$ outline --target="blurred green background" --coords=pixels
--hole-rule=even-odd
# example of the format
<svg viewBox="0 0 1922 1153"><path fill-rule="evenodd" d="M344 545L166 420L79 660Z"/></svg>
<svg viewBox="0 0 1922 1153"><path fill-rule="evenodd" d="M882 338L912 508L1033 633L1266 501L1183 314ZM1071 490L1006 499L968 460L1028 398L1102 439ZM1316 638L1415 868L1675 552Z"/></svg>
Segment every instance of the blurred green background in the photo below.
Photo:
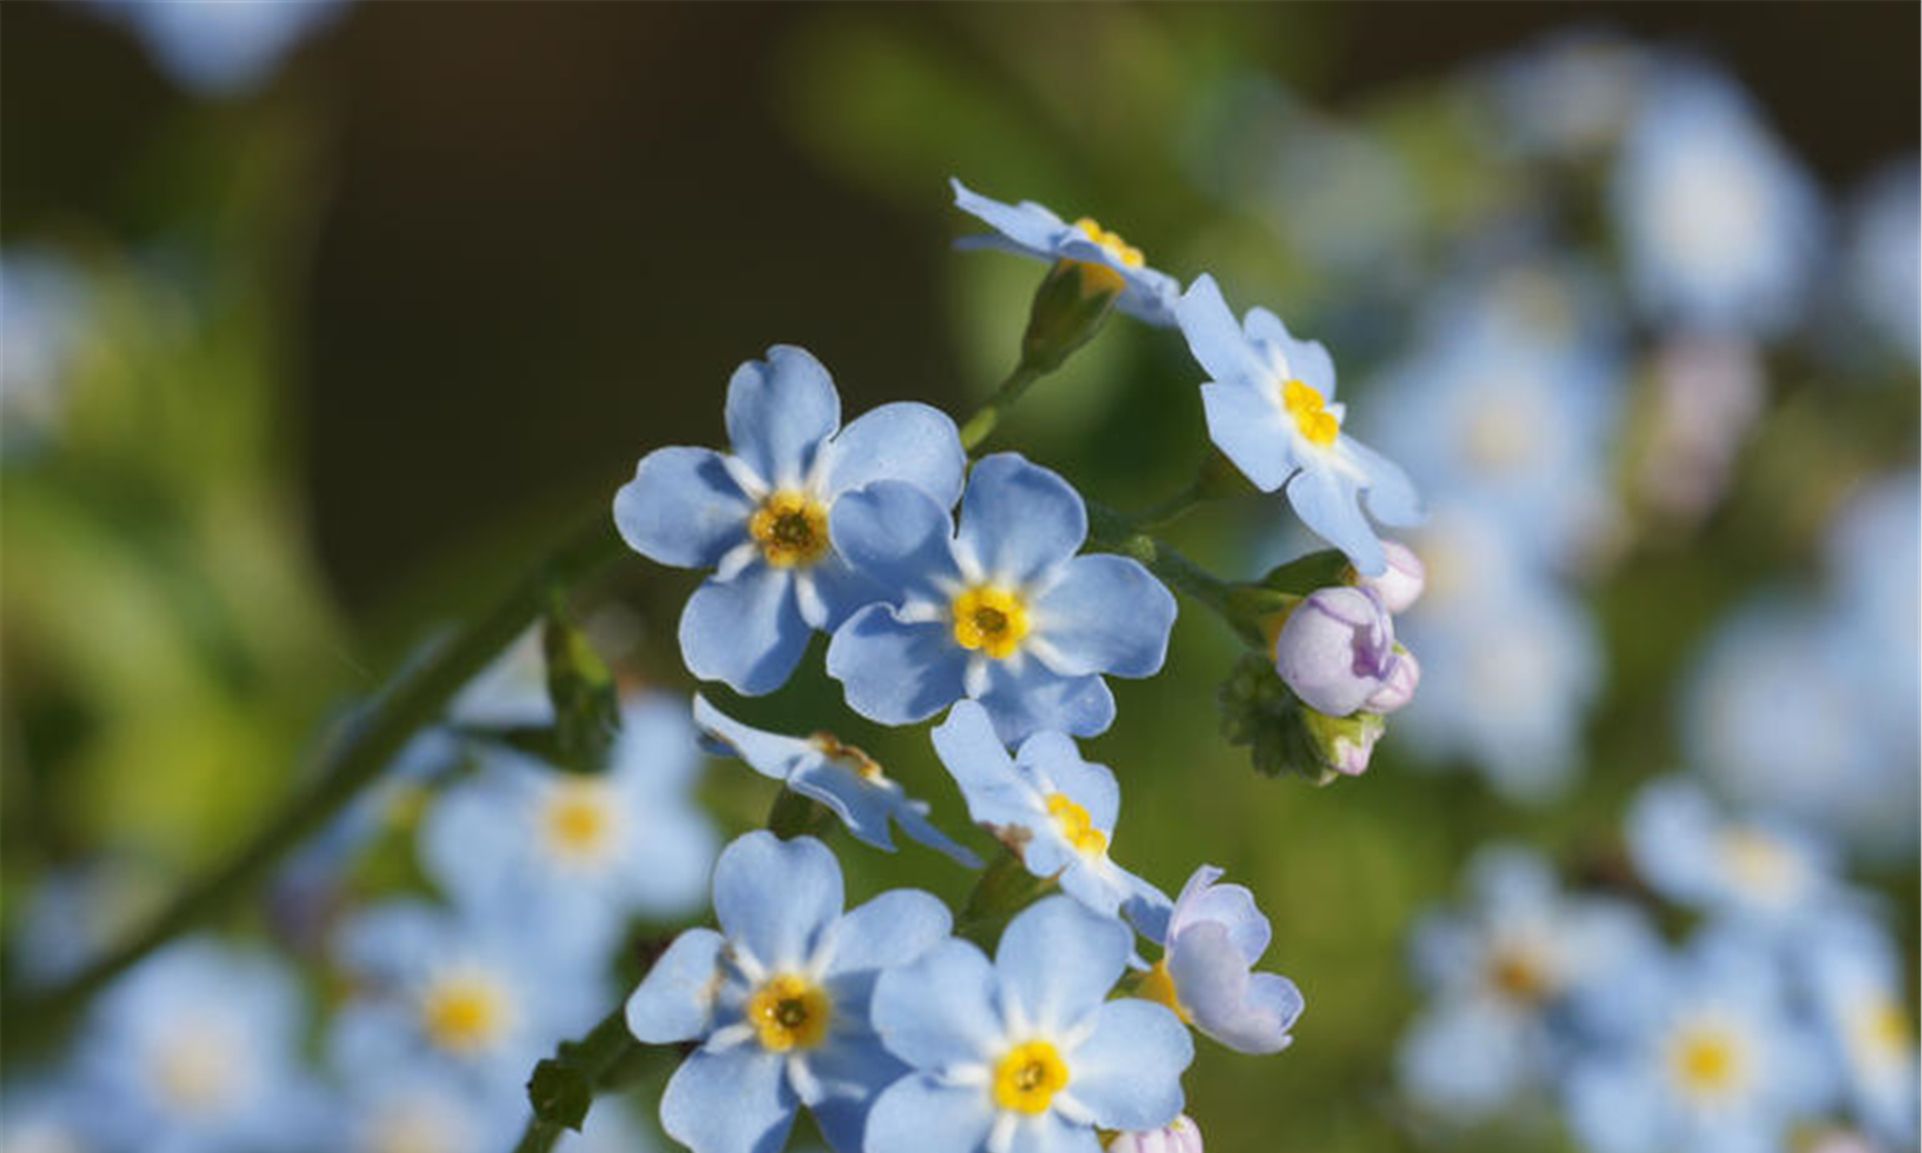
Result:
<svg viewBox="0 0 1922 1153"><path fill-rule="evenodd" d="M850 411L912 397L963 415L1010 367L1037 265L951 252L950 173L991 194L1093 212L1174 271L1212 270L1287 316L1332 291L1255 221L1208 199L1185 174L1197 126L1236 78L1267 75L1323 112L1417 141L1437 238L1503 192L1499 177L1451 150L1447 76L1557 27L1599 25L1715 53L1756 93L1779 132L1828 187L1843 188L1917 141L1914 5L806 6L359 4L304 46L270 88L244 99L192 100L157 74L132 38L75 4L8 3L0 45L0 245L53 245L78 258L96 307L47 448L10 459L0 500L0 675L4 675L4 891L9 903L51 867L103 849L127 858L157 891L221 852L311 761L313 743L354 697L371 691L426 634L485 605L580 517L601 509L647 448L720 440L719 397L732 366L778 341L805 344L834 371ZM1771 571L1802 569L1828 504L1760 472L1743 472L1728 510L1693 537L1631 551L1598 594L1612 666L1580 795L1549 812L1505 805L1470 778L1407 772L1390 736L1368 777L1326 789L1260 778L1216 734L1214 688L1237 649L1226 629L1185 605L1166 676L1116 686L1121 719L1089 749L1124 781L1119 858L1171 890L1200 859L1255 887L1277 928L1269 963L1301 983L1310 1005L1288 1055L1256 1060L1205 1045L1188 1086L1214 1151L1392 1150L1410 1143L1390 1095L1392 1044L1415 999L1404 975L1403 933L1420 908L1447 894L1471 846L1501 836L1546 846L1579 872L1619 870L1619 803L1641 779L1676 766L1670 699L1678 663L1712 617ZM1115 506L1146 506L1185 482L1206 445L1186 354L1169 335L1116 324L1018 412L1005 439ZM1914 388L1857 394L1763 427L1803 456L1888 467L1913 458ZM629 609L606 634L628 675L684 688L672 627L694 577L634 560L582 601ZM747 720L798 730L827 727L876 750L951 819L960 805L919 736L884 735L848 716L817 663L777 700L739 705ZM965 880L920 852L886 858L850 848L867 887L911 881L957 897ZM1248 508L1183 522L1182 546L1246 573ZM740 827L758 821L768 798L729 768L715 799ZM1895 873L1903 940L1915 940L1914 873Z"/></svg>

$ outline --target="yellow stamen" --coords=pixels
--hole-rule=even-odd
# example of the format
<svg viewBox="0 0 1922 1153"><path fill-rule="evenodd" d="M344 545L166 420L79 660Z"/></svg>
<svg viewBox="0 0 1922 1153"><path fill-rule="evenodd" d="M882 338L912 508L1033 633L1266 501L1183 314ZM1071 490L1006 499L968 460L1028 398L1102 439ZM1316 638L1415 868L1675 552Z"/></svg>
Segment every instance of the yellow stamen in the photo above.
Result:
<svg viewBox="0 0 1922 1153"><path fill-rule="evenodd" d="M1720 1098L1738 1090L1747 1079L1748 1069L1739 1037L1726 1028L1713 1025L1700 1024L1683 1029L1672 1041L1669 1048L1669 1062L1675 1078L1685 1092L1697 1098Z"/></svg>
<svg viewBox="0 0 1922 1153"><path fill-rule="evenodd" d="M1018 594L1005 589L989 586L979 586L965 591L954 598L951 606L953 635L957 644L968 650L982 650L995 659L1004 659L1014 654L1030 630L1028 613L1024 602Z"/></svg>
<svg viewBox="0 0 1922 1153"><path fill-rule="evenodd" d="M1104 229L1094 218L1084 217L1075 222L1074 227L1089 239L1101 247L1118 263L1127 268L1136 269L1143 267L1145 263L1141 250L1127 244L1117 233ZM1125 286L1125 280L1119 271L1108 265L1097 262L1079 262L1089 286L1101 291L1120 292Z"/></svg>
<svg viewBox="0 0 1922 1153"><path fill-rule="evenodd" d="M1327 410L1321 393L1299 380L1289 380L1282 385L1284 408L1292 416L1301 435L1313 444L1324 448L1334 444L1340 433L1340 423L1336 415Z"/></svg>
<svg viewBox="0 0 1922 1153"><path fill-rule="evenodd" d="M1143 977L1136 988L1136 996L1161 1004L1173 1012L1185 1023L1192 1023L1192 1016L1179 999L1175 983L1168 969L1167 962L1164 958L1155 963Z"/></svg>
<svg viewBox="0 0 1922 1153"><path fill-rule="evenodd" d="M154 1073L162 1092L170 1102L186 1112L202 1113L213 1109L229 1096L234 1088L238 1071L234 1066L234 1051L217 1036L185 1036L168 1045L155 1058Z"/></svg>
<svg viewBox="0 0 1922 1153"><path fill-rule="evenodd" d="M493 980L479 974L457 974L440 979L425 992L420 1009L423 1029L430 1041L443 1050L458 1054L472 1054L491 1048L508 1029L511 1019L511 1006L504 990Z"/></svg>
<svg viewBox="0 0 1922 1153"><path fill-rule="evenodd" d="M753 1025L764 1048L776 1052L814 1048L825 1039L832 1017L832 1004L824 989L801 976L782 974L770 978L750 996L746 1009L747 1020Z"/></svg>
<svg viewBox="0 0 1922 1153"><path fill-rule="evenodd" d="M1901 1004L1891 998L1881 997L1866 1005L1855 1015L1852 1032L1858 1049L1872 1060L1878 1062L1907 1054L1911 1048L1913 1035L1909 1019Z"/></svg>
<svg viewBox="0 0 1922 1153"><path fill-rule="evenodd" d="M880 764L861 748L844 743L832 734L823 730L810 735L810 741L824 756L849 768L867 781L879 783L886 780L885 772Z"/></svg>
<svg viewBox="0 0 1922 1153"><path fill-rule="evenodd" d="M615 816L613 798L604 783L590 780L569 780L556 786L544 810L544 830L549 848L559 857L584 862L603 859L615 839Z"/></svg>
<svg viewBox="0 0 1922 1153"><path fill-rule="evenodd" d="M1723 860L1737 884L1750 895L1766 898L1776 898L1786 895L1795 885L1797 878L1797 861L1779 841L1763 832L1741 829L1723 834L1719 846Z"/></svg>
<svg viewBox="0 0 1922 1153"><path fill-rule="evenodd" d="M768 564L777 568L805 567L818 561L830 548L827 507L803 493L784 490L771 493L749 518L749 532Z"/></svg>
<svg viewBox="0 0 1922 1153"><path fill-rule="evenodd" d="M1091 856L1103 853L1108 845L1108 837L1094 826L1085 808L1062 794L1053 792L1046 799L1046 810L1054 820L1061 835L1080 853Z"/></svg>
<svg viewBox="0 0 1922 1153"><path fill-rule="evenodd" d="M1070 1077L1068 1068L1053 1044L1043 1040L1032 1040L1016 1046L1003 1056L996 1066L993 1082L993 1098L1000 1109L1034 1115L1047 1112L1054 1096L1068 1084Z"/></svg>
<svg viewBox="0 0 1922 1153"><path fill-rule="evenodd" d="M1489 985L1500 995L1510 1000L1527 1003L1540 1002L1550 990L1550 977L1540 957L1525 947L1512 946L1496 949L1489 958L1486 975Z"/></svg>

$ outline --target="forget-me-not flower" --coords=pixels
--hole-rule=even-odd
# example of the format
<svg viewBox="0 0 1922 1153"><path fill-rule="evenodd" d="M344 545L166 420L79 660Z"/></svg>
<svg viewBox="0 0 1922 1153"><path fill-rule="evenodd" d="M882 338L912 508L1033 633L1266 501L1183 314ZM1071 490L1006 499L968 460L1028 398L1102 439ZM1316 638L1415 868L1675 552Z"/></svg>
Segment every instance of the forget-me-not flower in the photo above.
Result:
<svg viewBox="0 0 1922 1153"><path fill-rule="evenodd" d="M1645 785L1632 804L1625 823L1628 846L1637 870L1655 892L1695 910L1744 919L1769 930L1796 932L1800 922L1837 900L1839 889L1832 855L1820 841L1780 821L1764 818L1743 819L1725 815L1698 784L1683 777Z"/></svg>
<svg viewBox="0 0 1922 1153"><path fill-rule="evenodd" d="M1861 913L1837 912L1824 916L1795 942L1797 961L1830 1052L1842 1072L1847 1104L1858 1122L1892 1148L1914 1148L1918 1134L1918 1059L1914 1014L1905 1003L1905 962L1886 930Z"/></svg>
<svg viewBox="0 0 1922 1153"><path fill-rule="evenodd" d="M726 716L699 694L694 699L694 719L708 741L756 770L830 809L858 840L891 852L894 848L889 822L899 825L906 835L971 869L982 864L975 854L940 831L928 819L929 803L914 799L866 752L823 731L802 739L759 730Z"/></svg>
<svg viewBox="0 0 1922 1153"><path fill-rule="evenodd" d="M1361 574L1383 573L1387 560L1368 517L1396 527L1417 523L1422 517L1418 495L1402 469L1342 431L1345 408L1336 401L1333 360L1319 342L1295 340L1272 312L1255 307L1239 325L1212 278L1203 274L1181 298L1176 311L1192 354L1212 379L1200 387L1211 440L1256 487L1267 493L1284 488L1291 506L1309 528L1348 555Z"/></svg>
<svg viewBox="0 0 1922 1153"><path fill-rule="evenodd" d="M644 556L669 566L715 570L687 601L678 630L684 661L697 678L722 681L743 695L764 695L787 681L804 650L812 629L830 630L880 594L847 566L829 534L830 513L844 493L883 479L911 486L944 510L952 506L961 489L966 457L951 419L927 405L905 402L882 405L842 428L840 399L828 372L811 354L795 346L774 346L764 361L745 362L730 380L725 409L732 454L691 447L664 447L645 456L614 502L614 518L624 540Z"/></svg>
<svg viewBox="0 0 1922 1153"><path fill-rule="evenodd" d="M505 1153L523 1121L526 1103L509 1094L489 1093L443 1069L417 1067L404 1059L393 1064L365 1064L341 1070L345 1083L341 1097L341 1142L349 1153Z"/></svg>
<svg viewBox="0 0 1922 1153"><path fill-rule="evenodd" d="M1049 897L1029 907L1009 922L992 961L974 944L957 939L943 942L915 963L883 973L874 993L873 1022L886 1046L914 1069L882 1093L871 1114L864 1153L1096 1153L1101 1147L1094 1129L1147 1130L1173 1123L1184 1105L1180 1076L1193 1058L1193 1041L1178 1019L1162 1006L1138 999L1107 1000L1130 955L1132 937L1125 926L1063 897Z"/></svg>
<svg viewBox="0 0 1922 1153"><path fill-rule="evenodd" d="M1175 324L1174 305L1181 291L1178 280L1147 266L1141 251L1087 216L1070 224L1043 205L1027 200L1013 206L973 192L955 179L950 179L956 206L995 229L995 233L962 240L964 247L991 247L1051 262L1065 261L1080 265L1095 287L1117 292L1115 308L1151 324L1170 327Z"/></svg>
<svg viewBox="0 0 1922 1153"><path fill-rule="evenodd" d="M1138 993L1167 1006L1185 1022L1231 1049L1250 1054L1278 1053L1292 1044L1290 1030L1306 1005L1295 983L1277 974L1251 971L1271 942L1271 926L1247 887L1217 884L1224 870L1204 864L1192 875L1175 902L1163 934L1164 954L1144 979Z"/></svg>
<svg viewBox="0 0 1922 1153"><path fill-rule="evenodd" d="M699 1043L670 1079L660 1107L664 1130L698 1153L770 1153L783 1148L798 1109L806 1104L831 1146L844 1152L857 1150L876 1094L906 1069L883 1048L870 1025L869 1008L878 975L919 958L947 936L952 921L943 903L916 890L893 890L845 913L842 874L833 853L813 837L782 841L769 832L755 830L726 847L714 871L714 908L720 930L692 929L679 936L628 1000L625 1017L634 1036L649 1044Z"/></svg>
<svg viewBox="0 0 1922 1153"><path fill-rule="evenodd" d="M1089 737L1109 728L1115 705L1102 674L1145 678L1161 669L1176 609L1174 598L1139 562L1108 554L1076 556L1089 531L1085 505L1066 480L1012 452L988 456L975 465L962 500L958 530L945 507L914 486L880 480L838 502L831 523L834 546L854 568L885 591L883 601L860 610L835 632L826 657L827 671L842 683L851 709L883 724L917 723L965 696L983 704L1002 742L1013 744L1042 729Z"/></svg>
<svg viewBox="0 0 1922 1153"><path fill-rule="evenodd" d="M1056 879L1063 891L1094 911L1112 917L1125 910L1138 924L1153 925L1165 920L1170 901L1158 889L1115 863L1110 855L1121 792L1108 767L1083 760L1073 740L1059 732L1039 732L1027 737L1010 757L982 706L963 700L931 734L936 751L961 788L972 819L987 828L1019 855L1024 867L1036 877Z"/></svg>

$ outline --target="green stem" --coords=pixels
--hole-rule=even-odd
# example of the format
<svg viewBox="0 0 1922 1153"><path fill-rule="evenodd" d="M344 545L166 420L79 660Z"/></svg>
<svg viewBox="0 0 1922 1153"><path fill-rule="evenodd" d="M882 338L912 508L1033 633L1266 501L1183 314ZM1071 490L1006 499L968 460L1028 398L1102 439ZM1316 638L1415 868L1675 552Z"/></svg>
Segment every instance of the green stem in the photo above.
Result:
<svg viewBox="0 0 1922 1153"><path fill-rule="evenodd" d="M1143 512L1133 519L1137 529L1144 532L1160 529L1174 522L1207 500L1209 496L1201 480L1197 479L1175 495Z"/></svg>
<svg viewBox="0 0 1922 1153"><path fill-rule="evenodd" d="M1054 879L1035 876L1029 872L1018 853L1005 847L982 874L966 900L954 926L955 935L990 949L1001 928L1017 913L1056 887Z"/></svg>
<svg viewBox="0 0 1922 1153"><path fill-rule="evenodd" d="M1123 514L1099 502L1087 500L1090 522L1089 547L1095 550L1117 553L1137 560L1173 589L1207 606L1240 633L1259 644L1259 634L1249 632L1252 627L1237 604L1235 584L1221 579L1147 532Z"/></svg>
<svg viewBox="0 0 1922 1153"><path fill-rule="evenodd" d="M188 887L132 936L65 982L29 998L11 991L0 1005L1 1053L34 1043L66 1021L98 991L154 951L234 902L305 838L327 824L382 772L418 730L440 718L451 697L541 615L553 585L581 580L621 556L623 548L606 515L599 515L514 587L491 611L466 626L418 666L402 672L328 752L322 768L304 787L298 788L256 834Z"/></svg>
<svg viewBox="0 0 1922 1153"><path fill-rule="evenodd" d="M963 448L971 454L994 433L1004 413L1018 403L1027 389L1044 375L1043 371L1034 367L1024 359L997 388L995 392L968 420L959 431Z"/></svg>
<svg viewBox="0 0 1922 1153"><path fill-rule="evenodd" d="M561 1043L555 1057L542 1062L530 1084L530 1093L537 1091L545 1071L554 1068L559 1076L573 1081L587 1095L571 1103L580 1108L578 1120L584 1121L595 1090L601 1087L624 1061L644 1047L627 1029L624 1006L615 1009L579 1041ZM546 1153L554 1147L568 1126L542 1117L538 1112L529 1122L515 1148L515 1153Z"/></svg>

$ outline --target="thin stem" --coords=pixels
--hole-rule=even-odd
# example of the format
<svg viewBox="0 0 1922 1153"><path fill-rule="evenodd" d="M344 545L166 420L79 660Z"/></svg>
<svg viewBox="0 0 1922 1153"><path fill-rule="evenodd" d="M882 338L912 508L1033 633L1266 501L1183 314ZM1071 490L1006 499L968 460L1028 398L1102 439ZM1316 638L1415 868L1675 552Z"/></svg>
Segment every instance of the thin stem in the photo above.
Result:
<svg viewBox="0 0 1922 1153"><path fill-rule="evenodd" d="M582 1119L590 1108L593 1094L626 1059L644 1047L627 1028L624 1006L615 1009L578 1042L562 1042L552 1060L567 1067L590 1093L583 1107ZM515 1153L546 1153L552 1149L566 1130L566 1126L537 1116L529 1121L515 1149ZM541 1076L538 1067L535 1076Z"/></svg>
<svg viewBox="0 0 1922 1153"><path fill-rule="evenodd" d="M1025 358L997 388L995 392L967 421L960 430L960 438L963 448L971 454L994 433L1003 414L1017 404L1029 387L1044 375L1043 370L1035 368Z"/></svg>
<svg viewBox="0 0 1922 1153"><path fill-rule="evenodd" d="M321 769L306 785L294 791L258 832L189 886L138 931L65 982L28 999L10 994L0 1005L1 1052L28 1045L68 1019L98 991L155 950L235 901L305 838L327 824L382 772L418 730L439 718L450 698L540 616L552 586L584 578L622 555L622 547L606 515L598 515L513 588L491 611L467 625L417 667L404 670L331 748Z"/></svg>
<svg viewBox="0 0 1922 1153"><path fill-rule="evenodd" d="M1142 532L1161 529L1174 522L1207 500L1209 495L1202 480L1197 478L1175 495L1143 512L1134 518L1134 524Z"/></svg>
<svg viewBox="0 0 1922 1153"><path fill-rule="evenodd" d="M1216 576L1141 528L1124 514L1094 500L1087 500L1090 523L1089 548L1116 553L1136 559L1173 589L1207 606L1245 636L1248 628L1235 601L1236 585Z"/></svg>

